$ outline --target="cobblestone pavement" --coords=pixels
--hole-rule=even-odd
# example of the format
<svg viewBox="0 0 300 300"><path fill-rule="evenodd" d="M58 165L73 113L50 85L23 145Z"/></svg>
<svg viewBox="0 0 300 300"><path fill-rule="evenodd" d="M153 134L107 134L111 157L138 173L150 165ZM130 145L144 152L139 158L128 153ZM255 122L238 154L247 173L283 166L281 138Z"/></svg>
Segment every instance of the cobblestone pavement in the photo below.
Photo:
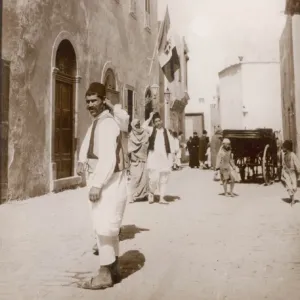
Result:
<svg viewBox="0 0 300 300"><path fill-rule="evenodd" d="M0 206L0 235L1 239L0 260L0 299L19 300L110 299L133 300L180 300L184 299L217 300L255 300L265 299L278 300L300 300L300 204L296 205L292 208L282 200L286 195L284 189L278 184L267 187L254 184L236 186L236 191L239 196L235 198L229 198L219 195L222 191L220 184L212 181L213 174L209 171L186 169L172 173L168 188L170 205L141 203L129 204L125 215L121 247L122 254L121 261L123 281L111 289L103 291L87 291L77 288L77 284L97 271L99 259L91 254L94 243L85 189L81 189L48 195L26 201L10 203Z"/></svg>

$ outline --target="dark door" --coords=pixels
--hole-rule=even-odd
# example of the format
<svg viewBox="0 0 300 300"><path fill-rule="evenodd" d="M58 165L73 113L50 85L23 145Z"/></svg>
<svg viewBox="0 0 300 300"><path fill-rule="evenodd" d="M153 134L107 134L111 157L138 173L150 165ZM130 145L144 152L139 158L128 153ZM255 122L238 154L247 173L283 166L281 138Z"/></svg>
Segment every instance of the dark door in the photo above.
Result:
<svg viewBox="0 0 300 300"><path fill-rule="evenodd" d="M129 131L131 131L131 124L133 117L133 110L134 108L133 103L134 105L133 100L133 92L132 90L128 90L128 95L127 99L128 103L128 115L130 116L129 121Z"/></svg>
<svg viewBox="0 0 300 300"><path fill-rule="evenodd" d="M55 138L54 147L54 161L56 164L56 179L59 179L73 176L73 164L74 158L73 133L73 84L57 80L56 79L56 89L55 112L55 133L54 140Z"/></svg>
<svg viewBox="0 0 300 300"><path fill-rule="evenodd" d="M1 96L0 127L0 170L0 191L1 195L0 202L1 204L7 200L8 180L8 127L9 105L9 98L10 76L10 70L9 63L1 59L1 72L2 76L1 81Z"/></svg>

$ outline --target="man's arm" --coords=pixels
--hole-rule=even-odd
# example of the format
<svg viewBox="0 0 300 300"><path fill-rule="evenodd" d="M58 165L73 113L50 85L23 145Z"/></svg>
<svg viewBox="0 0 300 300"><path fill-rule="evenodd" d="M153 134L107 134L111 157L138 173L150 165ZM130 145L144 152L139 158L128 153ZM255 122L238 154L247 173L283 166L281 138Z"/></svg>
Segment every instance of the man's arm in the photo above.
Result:
<svg viewBox="0 0 300 300"><path fill-rule="evenodd" d="M85 163L87 159L87 155L89 144L89 140L91 132L91 127L90 127L87 132L80 148L79 156L77 166L77 174L80 176L82 176L84 171L84 163Z"/></svg>
<svg viewBox="0 0 300 300"><path fill-rule="evenodd" d="M149 119L145 121L142 125L142 129L143 128L149 132L151 134L153 130L153 127L150 126L150 122L152 121L154 113L152 111L149 118Z"/></svg>
<svg viewBox="0 0 300 300"><path fill-rule="evenodd" d="M120 104L113 105L110 100L106 99L105 102L106 104L112 112L113 115L115 120L117 123L121 131L126 132L128 132L129 122L130 117L127 112L123 109L122 108Z"/></svg>

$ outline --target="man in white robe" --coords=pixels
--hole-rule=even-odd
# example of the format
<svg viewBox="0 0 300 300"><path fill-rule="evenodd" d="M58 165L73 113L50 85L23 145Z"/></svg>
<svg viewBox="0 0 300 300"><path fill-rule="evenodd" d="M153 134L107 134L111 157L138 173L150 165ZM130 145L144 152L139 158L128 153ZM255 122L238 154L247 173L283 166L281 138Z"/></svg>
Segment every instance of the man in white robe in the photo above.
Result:
<svg viewBox="0 0 300 300"><path fill-rule="evenodd" d="M151 113L150 118L143 123L143 128L148 131L150 135L149 142L149 150L147 162L147 167L149 174L149 191L148 200L151 205L154 201L154 192L158 189L160 198L158 203L164 204L168 204L164 198L166 190L166 186L170 175L173 161L173 157L172 155L173 151L172 146L172 140L169 131L162 126L162 121L158 113ZM152 119L154 123L154 127L149 126Z"/></svg>
<svg viewBox="0 0 300 300"><path fill-rule="evenodd" d="M94 120L85 137L80 151L78 167L78 174L82 175L85 170L89 189L89 200L94 230L96 234L99 253L100 267L98 275L92 278L81 286L82 288L95 290L108 288L120 281L120 276L118 267L119 245L119 233L127 200L126 193L126 168L128 168L126 153L122 145L122 134L119 125L109 111L105 103L105 86L99 83L92 83L89 88L86 94L86 101L87 107Z"/></svg>

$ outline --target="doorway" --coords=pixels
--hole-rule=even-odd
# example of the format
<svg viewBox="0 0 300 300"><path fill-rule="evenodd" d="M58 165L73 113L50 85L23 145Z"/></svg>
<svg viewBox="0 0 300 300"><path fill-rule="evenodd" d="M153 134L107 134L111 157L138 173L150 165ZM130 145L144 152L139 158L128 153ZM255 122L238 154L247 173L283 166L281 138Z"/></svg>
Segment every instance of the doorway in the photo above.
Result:
<svg viewBox="0 0 300 300"><path fill-rule="evenodd" d="M1 59L1 75L2 73L1 82L1 107L0 114L1 112L0 135L0 143L1 147L0 154L1 155L0 160L0 193L1 197L0 200L0 204L7 201L8 189L8 146L9 112L9 100L10 78L10 62Z"/></svg>
<svg viewBox="0 0 300 300"><path fill-rule="evenodd" d="M74 135L75 105L75 94L76 72L76 57L74 49L71 43L67 40L63 40L59 45L56 56L56 65L57 71L55 79L55 100L54 133L53 138L54 140L53 159L55 171L54 180L71 177L74 175L74 166L75 146Z"/></svg>
<svg viewBox="0 0 300 300"><path fill-rule="evenodd" d="M129 118L129 133L131 130L131 123L133 119L134 108L133 97L133 91L128 89L127 92L127 106Z"/></svg>

